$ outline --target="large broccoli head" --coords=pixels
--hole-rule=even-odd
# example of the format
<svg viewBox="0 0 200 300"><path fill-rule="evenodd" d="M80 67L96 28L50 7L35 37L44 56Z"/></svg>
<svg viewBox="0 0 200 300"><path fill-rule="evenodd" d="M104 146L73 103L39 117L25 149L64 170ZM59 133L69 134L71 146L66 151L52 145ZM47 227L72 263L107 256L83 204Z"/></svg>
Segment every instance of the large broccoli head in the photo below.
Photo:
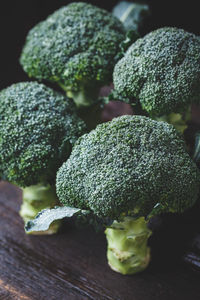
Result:
<svg viewBox="0 0 200 300"><path fill-rule="evenodd" d="M0 92L0 169L5 179L22 187L36 184L40 182L51 182L55 180L55 175L57 170L60 166L68 157L71 151L72 146L78 137L85 132L85 124L77 116L72 101L61 94L56 92L42 84L33 82L16 83Z"/></svg>
<svg viewBox="0 0 200 300"><path fill-rule="evenodd" d="M175 130L173 126L163 122L158 122L142 116L122 116L111 121L97 126L97 128L88 134L82 136L76 143L68 160L62 165L57 174L57 194L61 202L65 205L91 210L97 215L101 217L117 218L123 213L128 213L133 212L139 215L146 216L153 212L181 212L193 205L196 200L199 189L200 179L200 175L198 170L186 151L185 144L179 133Z"/></svg>
<svg viewBox="0 0 200 300"><path fill-rule="evenodd" d="M48 17L45 21L41 22L37 25L29 32L21 57L20 61L25 71L29 76L34 77L40 80L44 79L59 83L66 91L77 91L82 90L83 86L100 85L107 83L112 80L112 73L114 65L116 62L120 42L125 38L125 32L122 23L108 12L90 4L80 2L78 3L73 3L61 8Z"/></svg>
<svg viewBox="0 0 200 300"><path fill-rule="evenodd" d="M128 98L130 103L135 99L140 101L142 108L151 115L155 116L159 116L175 112L183 112L190 103L200 101L200 38L191 33L187 32L182 29L166 27L156 30L137 40L128 50L123 58L119 61L115 67L113 77L116 91Z"/></svg>

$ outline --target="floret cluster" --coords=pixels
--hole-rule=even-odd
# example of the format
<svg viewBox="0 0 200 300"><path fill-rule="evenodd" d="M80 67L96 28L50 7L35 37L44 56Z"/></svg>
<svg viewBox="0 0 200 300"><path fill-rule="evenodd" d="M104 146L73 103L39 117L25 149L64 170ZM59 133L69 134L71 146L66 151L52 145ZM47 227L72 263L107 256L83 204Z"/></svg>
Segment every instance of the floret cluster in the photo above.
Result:
<svg viewBox="0 0 200 300"><path fill-rule="evenodd" d="M199 172L187 153L184 141L174 127L164 122L158 122L142 116L123 116L114 119L110 122L98 125L96 129L83 136L77 141L70 157L62 166L59 171L57 177L57 191L60 201L65 205L91 210L97 215L101 217L109 217L113 219L119 218L122 212L125 213L137 211L137 214L144 216L150 214L156 204L159 204L160 212L182 212L195 203L199 188Z"/></svg>
<svg viewBox="0 0 200 300"><path fill-rule="evenodd" d="M160 116L174 112L183 112L190 103L195 102L200 103L200 56L199 52L200 46L200 39L193 34L177 28L165 27L156 30L139 39L129 48L124 57L117 64L114 71L113 78L115 87L118 92L123 94L129 99L139 99L142 107L150 116Z"/></svg>

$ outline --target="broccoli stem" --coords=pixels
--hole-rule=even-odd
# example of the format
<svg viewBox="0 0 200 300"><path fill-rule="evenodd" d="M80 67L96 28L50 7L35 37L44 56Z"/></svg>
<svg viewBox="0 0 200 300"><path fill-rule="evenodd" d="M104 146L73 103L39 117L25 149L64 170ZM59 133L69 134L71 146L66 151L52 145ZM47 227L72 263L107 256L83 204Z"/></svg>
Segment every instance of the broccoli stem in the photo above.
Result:
<svg viewBox="0 0 200 300"><path fill-rule="evenodd" d="M22 189L23 193L22 204L20 210L20 215L24 221L25 223L35 218L38 213L42 210L47 208L51 208L58 204L59 202L57 196L56 197L55 187L48 184L38 183L40 184L30 186L23 188ZM38 233L34 232L31 234L44 234L44 235L57 233L58 230L61 224L61 220L57 220L51 224L50 228L46 231L36 232Z"/></svg>
<svg viewBox="0 0 200 300"><path fill-rule="evenodd" d="M183 113L171 113L167 115L161 116L163 117L156 118L157 121L164 121L168 123L173 125L177 130L178 131L183 134L186 129L187 129L188 125L187 123L191 120L192 116L191 115L191 106L189 106L187 110Z"/></svg>
<svg viewBox="0 0 200 300"><path fill-rule="evenodd" d="M94 86L90 86L92 87L80 87L82 88L78 91L67 90L66 92L68 97L73 99L77 107L77 108L86 107L87 107L93 104L98 98L99 90L100 89Z"/></svg>
<svg viewBox="0 0 200 300"><path fill-rule="evenodd" d="M79 86L79 90L78 91L74 91L71 87L67 87L60 83L59 82L60 87L65 91L68 97L73 99L76 105L78 114L81 119L84 120L89 130L91 130L95 128L97 124L101 123L101 117L102 109L101 104L98 100L99 90L100 92L100 86L96 84L87 85L83 85Z"/></svg>
<svg viewBox="0 0 200 300"><path fill-rule="evenodd" d="M107 253L107 257L109 266L114 270L125 275L132 274L143 271L148 265L150 260L150 249L147 245L148 239L151 234L151 230L147 226L147 222L143 217L137 218L129 217L125 217L123 221L121 222L114 221L111 227L107 228L105 232L108 244Z"/></svg>
<svg viewBox="0 0 200 300"><path fill-rule="evenodd" d="M67 91L67 96L73 99L76 105L78 110L78 114L81 119L84 120L89 130L90 130L95 128L97 124L101 123L101 117L102 109L100 104L97 100L98 98L99 88L93 87L82 88L82 89L77 92L69 91Z"/></svg>

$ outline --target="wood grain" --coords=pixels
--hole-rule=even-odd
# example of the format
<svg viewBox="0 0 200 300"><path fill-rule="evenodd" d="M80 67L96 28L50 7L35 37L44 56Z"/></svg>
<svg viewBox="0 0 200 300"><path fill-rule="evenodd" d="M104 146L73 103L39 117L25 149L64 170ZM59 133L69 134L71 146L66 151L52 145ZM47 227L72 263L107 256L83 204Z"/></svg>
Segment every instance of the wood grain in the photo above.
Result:
<svg viewBox="0 0 200 300"><path fill-rule="evenodd" d="M18 214L21 201L21 190L5 182L0 182L0 300L12 299L37 300L66 300L83 300L87 299L96 300L179 300L200 300L200 295L199 274L191 271L180 264L179 262L170 264L171 257L166 257L167 263L160 264L160 260L155 257L146 271L140 274L133 276L123 276L114 272L108 267L106 259L106 241L103 233L97 233L91 228L77 229L73 223L65 222L60 233L53 236L37 236L25 235L23 227L23 223Z"/></svg>

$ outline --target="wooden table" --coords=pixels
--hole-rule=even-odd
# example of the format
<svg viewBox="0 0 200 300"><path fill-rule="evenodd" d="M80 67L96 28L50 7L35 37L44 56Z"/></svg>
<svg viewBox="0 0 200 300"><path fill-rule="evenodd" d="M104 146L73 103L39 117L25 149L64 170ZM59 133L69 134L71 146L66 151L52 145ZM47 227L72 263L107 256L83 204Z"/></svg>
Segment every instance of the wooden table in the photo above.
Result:
<svg viewBox="0 0 200 300"><path fill-rule="evenodd" d="M86 228L79 230L72 224L66 222L59 234L52 236L37 236L25 235L23 227L23 223L18 214L21 201L21 191L12 185L2 181L0 184L0 299L3 300L7 299L40 300L46 299L51 300L63 300L67 299L72 300L76 299L81 300L89 299L98 300L172 300L178 299L185 300L200 300L200 274L188 269L178 261L175 263L171 257L166 257L166 261L160 262L159 258L154 257L148 269L143 273L133 276L123 276L113 271L108 267L106 259L106 241L103 233L95 233L92 228Z"/></svg>

